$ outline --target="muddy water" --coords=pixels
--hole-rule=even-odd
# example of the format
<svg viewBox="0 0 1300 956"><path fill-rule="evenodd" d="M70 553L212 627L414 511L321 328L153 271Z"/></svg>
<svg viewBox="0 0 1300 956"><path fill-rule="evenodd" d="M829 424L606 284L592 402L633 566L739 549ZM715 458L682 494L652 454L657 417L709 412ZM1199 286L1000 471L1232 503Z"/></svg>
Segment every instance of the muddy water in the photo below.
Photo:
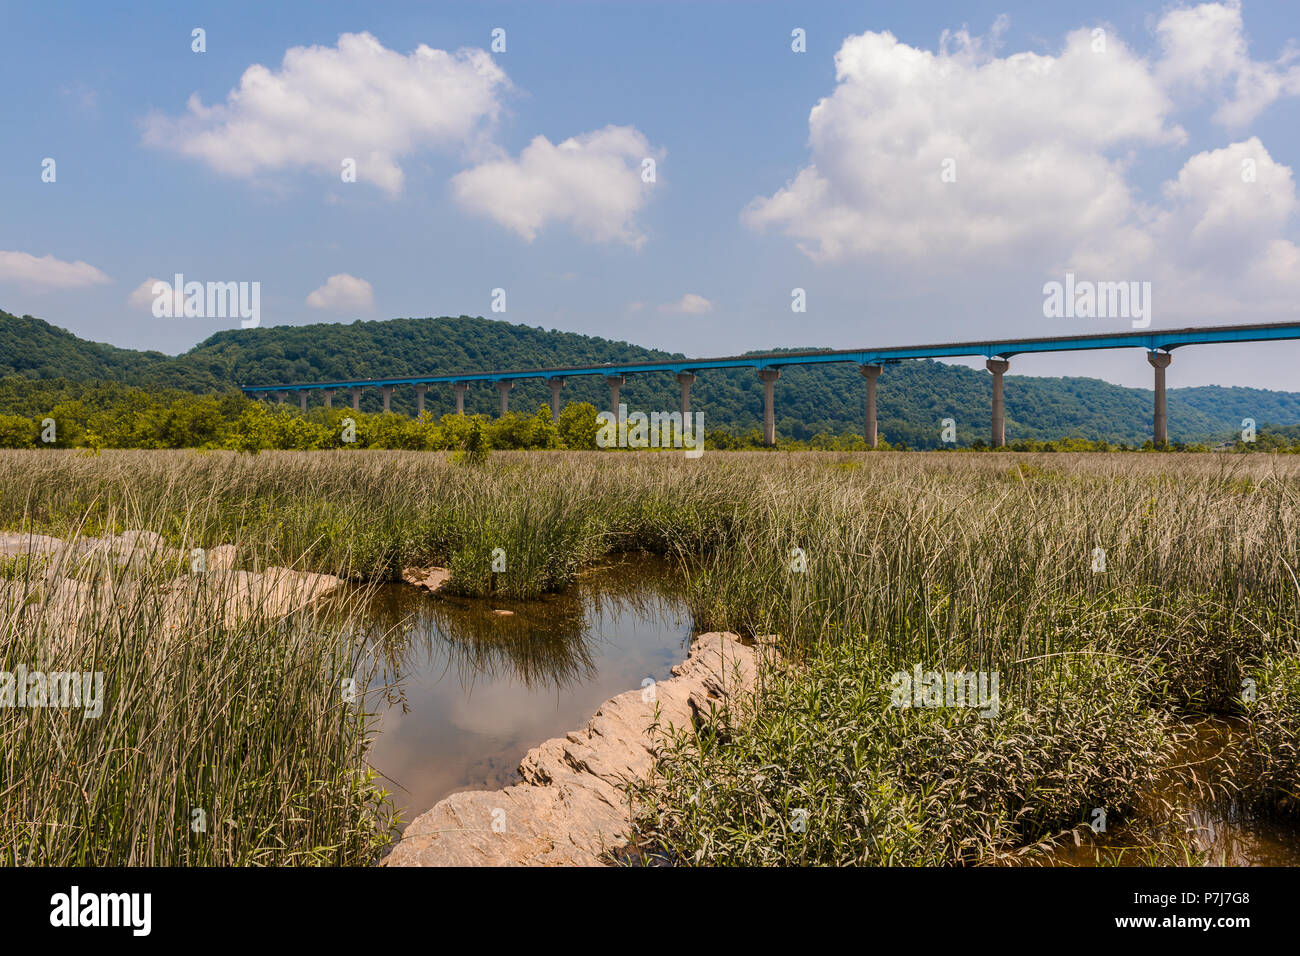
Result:
<svg viewBox="0 0 1300 956"><path fill-rule="evenodd" d="M621 692L642 686L643 679L667 680L671 667L685 658L691 623L680 595L680 580L664 563L645 558L626 558L583 576L567 593L533 601L469 600L438 596L404 585L385 585L368 604L367 624L382 654L381 670L372 685L387 684L389 689L367 698L380 717L380 727L369 763L386 777L405 824L449 794L466 789L496 789L517 781L516 768L526 751L545 740L583 727L602 702ZM491 613L497 609L514 611L510 617Z"/></svg>
<svg viewBox="0 0 1300 956"><path fill-rule="evenodd" d="M1173 763L1190 768L1192 776L1172 782L1149 794L1133 818L1085 840L1082 846L1068 846L1049 854L1048 862L1060 865L1088 866L1102 864L1138 865L1191 863L1218 866L1300 866L1300 826L1284 820L1258 817L1245 809L1220 785L1226 774L1225 762L1241 734L1231 721L1207 719L1188 726L1192 736ZM1153 860L1152 851L1161 854Z"/></svg>

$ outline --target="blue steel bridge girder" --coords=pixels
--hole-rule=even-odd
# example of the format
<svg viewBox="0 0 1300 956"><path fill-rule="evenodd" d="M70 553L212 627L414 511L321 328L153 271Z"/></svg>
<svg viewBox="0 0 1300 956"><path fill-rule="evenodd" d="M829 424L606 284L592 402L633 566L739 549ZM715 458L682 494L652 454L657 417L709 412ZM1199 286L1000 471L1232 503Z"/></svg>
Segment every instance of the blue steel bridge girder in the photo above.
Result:
<svg viewBox="0 0 1300 956"><path fill-rule="evenodd" d="M1168 364L1167 357L1157 364L1157 356L1168 356L1174 349L1192 345L1293 340L1300 340L1300 322L1153 330L1015 340L995 340L862 350L821 350L802 352L760 353L728 357L689 359L677 358L650 362L438 375L348 381L241 386L244 393L256 397L298 394L305 404L306 392L441 384L502 383L522 380L585 376L621 377L656 372L693 376L709 369L749 368L778 371L787 366L854 362L860 367L893 365L909 359L980 357L995 361L1028 354L1126 348L1145 348L1157 370L1157 392L1162 391L1164 367ZM1155 428L1157 441L1163 437L1158 407ZM687 407L690 382L683 382L683 408Z"/></svg>
<svg viewBox="0 0 1300 956"><path fill-rule="evenodd" d="M1300 339L1300 323L1277 323L1260 325L1209 327L1034 339L1004 340L864 350L825 350L810 352L770 353L707 359L675 359L653 362L440 375L347 381L241 386L249 394L334 388L374 387L480 381L488 382L569 375L625 375L659 371L696 373L713 368L758 368L837 362L876 364L906 359L975 356L1002 358L1029 353L1142 347L1150 351L1166 351L1186 345Z"/></svg>

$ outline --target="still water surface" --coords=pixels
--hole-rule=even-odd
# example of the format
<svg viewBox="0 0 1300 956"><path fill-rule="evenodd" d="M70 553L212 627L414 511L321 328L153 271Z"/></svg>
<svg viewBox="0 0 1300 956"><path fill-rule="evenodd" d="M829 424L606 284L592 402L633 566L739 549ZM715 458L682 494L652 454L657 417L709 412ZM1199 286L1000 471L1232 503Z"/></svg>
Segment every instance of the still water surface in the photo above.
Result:
<svg viewBox="0 0 1300 956"><path fill-rule="evenodd" d="M1193 778L1169 782L1147 795L1134 818L1093 836L1081 846L1063 846L1048 855L1046 862L1062 865L1089 866L1103 863L1144 866L1149 861L1144 849L1156 844L1186 849L1195 855L1192 861L1212 866L1300 866L1300 831L1292 821L1251 814L1218 785L1228 774L1224 761L1240 741L1240 729L1231 721L1209 718L1188 725L1192 735L1174 761L1193 770Z"/></svg>
<svg viewBox="0 0 1300 956"><path fill-rule="evenodd" d="M641 687L643 679L665 680L672 666L685 658L691 620L682 600L680 578L659 560L628 556L581 577L566 593L524 603L436 596L403 584L383 585L369 602L367 624L382 650L382 667L371 686L391 685L388 693L368 698L382 721L370 755L371 766L384 775L402 813L402 826L452 792L473 789L496 789L518 781L516 769L525 752L545 740L583 727L603 702L624 691ZM513 610L513 616L494 615L493 609Z"/></svg>

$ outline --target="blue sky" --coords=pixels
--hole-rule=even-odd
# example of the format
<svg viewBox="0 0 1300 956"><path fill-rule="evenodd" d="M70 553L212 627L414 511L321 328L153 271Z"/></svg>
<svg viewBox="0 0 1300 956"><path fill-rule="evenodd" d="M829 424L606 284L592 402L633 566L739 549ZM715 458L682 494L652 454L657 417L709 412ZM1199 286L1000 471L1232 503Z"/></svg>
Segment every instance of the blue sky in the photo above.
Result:
<svg viewBox="0 0 1300 956"><path fill-rule="evenodd" d="M86 339L178 352L238 320L154 317L141 285L154 278L261 282L263 325L466 313L603 336L700 356L774 347L869 347L1015 335L1057 335L1130 329L1128 318L1045 318L1042 285L1071 271L1094 281L1151 281L1153 327L1288 320L1300 313L1300 210L1293 171L1300 160L1300 14L1292 4L957 4L597 3L324 4L0 4L0 68L6 148L0 156L0 309L37 315ZM1236 384L1300 390L1297 344L1179 351L1169 384ZM1150 369L1137 352L1017 358L1011 374L1084 374L1149 387ZM260 64L276 95L256 91L245 71ZM340 161L358 156L358 182L341 181ZM791 312L792 289L806 290L807 312ZM494 288L506 289L506 313L491 313ZM193 28L206 30L206 53L191 51ZM506 52L490 52L494 28L505 29ZM654 183L640 177L644 156L656 159ZM793 29L806 31L806 53L791 50ZM56 160L56 181L42 182L44 158Z"/></svg>

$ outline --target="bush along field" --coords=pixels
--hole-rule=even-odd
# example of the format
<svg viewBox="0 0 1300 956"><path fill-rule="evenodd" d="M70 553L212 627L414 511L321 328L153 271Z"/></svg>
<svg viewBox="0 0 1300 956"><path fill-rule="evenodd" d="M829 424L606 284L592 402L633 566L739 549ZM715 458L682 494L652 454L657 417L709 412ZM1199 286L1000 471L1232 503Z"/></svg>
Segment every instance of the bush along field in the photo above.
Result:
<svg viewBox="0 0 1300 956"><path fill-rule="evenodd" d="M587 401L570 401L553 423L549 404L531 405L521 396L507 415L425 413L415 418L402 407L405 397L393 396L394 412L358 411L346 406L346 393L340 389L338 406L326 408L315 393L304 411L295 397L282 404L253 399L236 390L204 395L169 388L148 390L119 383L35 379L0 375L0 448L228 449L240 451L341 449L466 450L471 446L493 450L549 449L596 450L597 407ZM860 426L838 430L803 423L799 406L777 424L778 447L788 450L849 451L926 449L953 452L989 452L983 431L963 429L959 440L929 425L932 409L912 409L904 419L885 421L877 449L867 448ZM1261 424L1257 429L1224 432L1212 441L1205 440L1202 421L1199 441L1173 441L1166 450L1191 452L1300 453L1300 425ZM750 402L722 401L716 393L708 405L705 444L711 450L767 450L761 429L743 424L762 409ZM1039 431L1050 437L1012 436L1006 450L1020 452L1153 451L1152 441L1117 442L1081 434L1066 422ZM368 395L361 404L373 406L379 399Z"/></svg>
<svg viewBox="0 0 1300 956"><path fill-rule="evenodd" d="M1238 730L1212 787L1250 812L1297 822L1300 673L1300 465L1283 456L934 455L738 452L687 460L681 453L469 452L459 452L0 451L0 520L6 529L72 538L146 527L179 554L232 542L249 570L278 566L366 581L394 580L410 564L448 567L454 593L527 599L567 588L584 568L615 551L660 553L682 569L697 630L732 630L772 646L758 697L746 715L718 712L676 732L649 781L630 788L642 852L681 864L955 864L1033 861L1105 819L1114 827L1137 818L1153 789L1188 773L1183 756L1199 720L1228 718ZM93 643L108 675L107 706L128 738L181 740L133 755L126 786L45 783L38 756L59 748L90 775L116 750L99 728L65 739L56 725L31 724L4 764L4 820L80 820L56 858L214 862L358 862L387 838L384 794L364 777L365 707L336 707L338 667L356 651L344 601L306 615L264 622L252 643L238 639L247 629L189 622L164 643L145 640L157 625L135 614ZM244 759L262 790L222 795L261 807L257 837L216 859L188 856L179 837L165 853L142 849L122 835L166 802L174 825L184 818L165 773L179 761L210 788L249 778L210 769ZM9 669L56 638L27 626L20 611L44 579L27 564L12 560L4 577L12 593L4 647ZM258 654L303 662L274 669L302 704L270 715L258 694L225 703L214 681L266 663ZM36 832L10 829L3 847L15 862L32 857ZM86 793L131 806L129 819L86 812ZM261 744L233 730L242 721L286 730ZM135 709L140 661L151 661L150 707ZM1175 837L1142 861L1194 859ZM235 723L202 719L226 706ZM301 750L321 741L309 767Z"/></svg>

